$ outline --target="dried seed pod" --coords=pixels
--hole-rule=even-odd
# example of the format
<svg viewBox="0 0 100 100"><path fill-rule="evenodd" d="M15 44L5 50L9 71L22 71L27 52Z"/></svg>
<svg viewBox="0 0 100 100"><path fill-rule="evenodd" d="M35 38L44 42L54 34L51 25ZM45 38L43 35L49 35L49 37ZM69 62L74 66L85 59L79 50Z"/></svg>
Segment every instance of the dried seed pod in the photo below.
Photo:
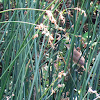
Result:
<svg viewBox="0 0 100 100"><path fill-rule="evenodd" d="M82 66L84 66L85 62L85 60L83 56L81 56L81 53L74 48L73 53L73 61L81 65ZM70 47L70 44L66 44L66 46L69 50ZM71 55L72 55L72 54L71 53Z"/></svg>

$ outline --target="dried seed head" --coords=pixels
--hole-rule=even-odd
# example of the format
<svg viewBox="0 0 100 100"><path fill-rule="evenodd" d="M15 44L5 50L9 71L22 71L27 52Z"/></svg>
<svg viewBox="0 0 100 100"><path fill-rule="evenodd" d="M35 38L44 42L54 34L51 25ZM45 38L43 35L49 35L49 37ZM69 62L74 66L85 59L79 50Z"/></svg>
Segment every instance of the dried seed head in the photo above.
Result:
<svg viewBox="0 0 100 100"><path fill-rule="evenodd" d="M82 15L83 13L85 18L87 16L85 11L80 8L76 7L75 10L79 10L77 11L81 12Z"/></svg>
<svg viewBox="0 0 100 100"><path fill-rule="evenodd" d="M64 71L61 71L60 73L59 71L58 78L62 78L62 74L64 76L66 76L66 72L65 74Z"/></svg>
<svg viewBox="0 0 100 100"><path fill-rule="evenodd" d="M38 34L35 34L33 37L33 39L37 38L38 36Z"/></svg>
<svg viewBox="0 0 100 100"><path fill-rule="evenodd" d="M58 88L64 87L66 85L64 84L58 84Z"/></svg>
<svg viewBox="0 0 100 100"><path fill-rule="evenodd" d="M65 19L62 14L64 13L62 12L60 12L59 20L60 18L64 24L65 23Z"/></svg>
<svg viewBox="0 0 100 100"><path fill-rule="evenodd" d="M57 23L54 17L53 16L52 12L50 11L46 11L47 16L48 16L50 21L55 24L56 27L57 25Z"/></svg>

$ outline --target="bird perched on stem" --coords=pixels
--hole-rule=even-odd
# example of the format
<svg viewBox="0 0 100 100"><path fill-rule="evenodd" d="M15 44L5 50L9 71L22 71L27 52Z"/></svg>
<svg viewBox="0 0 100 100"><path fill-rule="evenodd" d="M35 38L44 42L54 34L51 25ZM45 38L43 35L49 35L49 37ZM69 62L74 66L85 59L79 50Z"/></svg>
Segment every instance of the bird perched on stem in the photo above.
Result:
<svg viewBox="0 0 100 100"><path fill-rule="evenodd" d="M73 61L78 64L84 69L85 69L84 66L85 62L85 58L81 55L81 53L74 48L73 51ZM70 45L71 44L65 44L65 45L69 51ZM72 57L72 54L71 55Z"/></svg>

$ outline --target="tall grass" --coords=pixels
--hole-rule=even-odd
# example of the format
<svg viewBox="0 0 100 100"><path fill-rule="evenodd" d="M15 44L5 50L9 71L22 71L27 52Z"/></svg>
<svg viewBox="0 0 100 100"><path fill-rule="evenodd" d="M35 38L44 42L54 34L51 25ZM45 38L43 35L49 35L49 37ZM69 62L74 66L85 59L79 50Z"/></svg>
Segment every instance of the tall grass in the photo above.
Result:
<svg viewBox="0 0 100 100"><path fill-rule="evenodd" d="M2 14L0 21L0 100L59 100L65 100L69 99L74 100L95 100L100 98L100 51L100 6L97 0L95 0L92 5L90 0L81 0L83 1L77 0L54 0L50 1L46 0L3 0L3 11L0 11L0 14ZM75 48L78 47L81 51L82 55L81 55L79 60L84 57L85 61L84 68L80 64L79 66L79 61L73 62L78 57L73 58ZM63 18L62 22L60 19L61 11L65 19L65 23ZM65 45L70 44L69 50ZM48 11L52 11L52 15L48 15L51 13ZM94 14L95 16L93 20ZM43 23L44 27L41 23ZM52 18L49 17L52 16Z"/></svg>

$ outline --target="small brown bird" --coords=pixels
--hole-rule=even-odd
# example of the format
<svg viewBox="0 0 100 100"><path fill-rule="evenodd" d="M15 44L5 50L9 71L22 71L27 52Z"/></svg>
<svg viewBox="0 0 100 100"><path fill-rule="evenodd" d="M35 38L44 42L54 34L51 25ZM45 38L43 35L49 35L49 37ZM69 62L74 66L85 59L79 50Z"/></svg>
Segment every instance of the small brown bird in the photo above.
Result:
<svg viewBox="0 0 100 100"><path fill-rule="evenodd" d="M80 65L84 67L85 61L84 57L80 55L82 54L74 48L73 53L73 60L74 62L79 64ZM71 44L65 44L65 45L68 49L69 51L70 45ZM71 53L71 55L72 55L72 54Z"/></svg>

